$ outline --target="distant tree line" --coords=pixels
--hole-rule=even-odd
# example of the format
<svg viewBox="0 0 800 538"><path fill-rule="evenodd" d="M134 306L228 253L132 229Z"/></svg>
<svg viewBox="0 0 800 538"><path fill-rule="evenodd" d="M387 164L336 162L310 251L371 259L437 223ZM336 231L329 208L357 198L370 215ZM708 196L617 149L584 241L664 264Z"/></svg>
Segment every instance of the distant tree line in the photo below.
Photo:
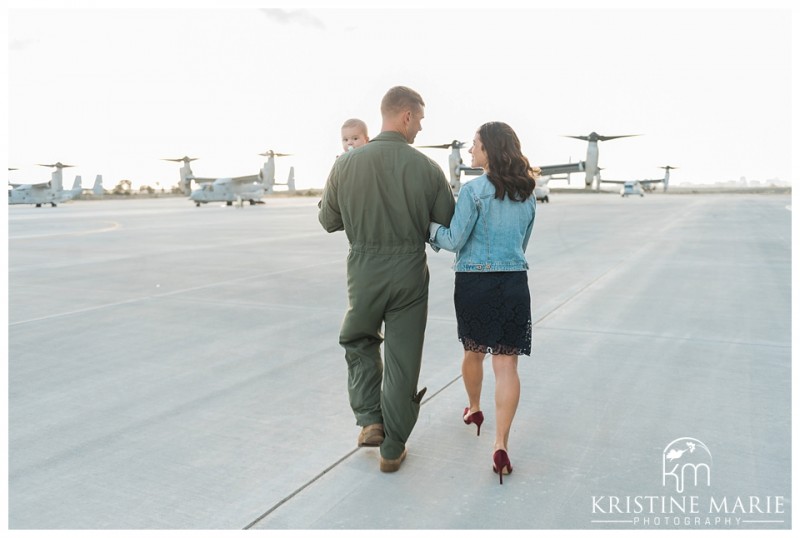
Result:
<svg viewBox="0 0 800 538"><path fill-rule="evenodd" d="M115 195L124 195L128 196L133 194L132 181L125 179L118 182L110 192ZM139 187L138 192L141 194L146 194L167 193L166 189L158 182L156 182L155 187L148 185L143 185ZM170 187L169 192L171 194L182 194L179 184L176 184Z"/></svg>

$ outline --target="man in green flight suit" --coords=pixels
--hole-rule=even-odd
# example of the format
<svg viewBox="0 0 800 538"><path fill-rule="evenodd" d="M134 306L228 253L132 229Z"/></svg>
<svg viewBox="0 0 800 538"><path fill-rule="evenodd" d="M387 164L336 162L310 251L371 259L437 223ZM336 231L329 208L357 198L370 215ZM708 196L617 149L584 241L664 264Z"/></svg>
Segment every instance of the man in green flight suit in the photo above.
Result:
<svg viewBox="0 0 800 538"><path fill-rule="evenodd" d="M319 221L328 232L344 230L350 243L347 268L349 306L342 324L339 341L344 348L348 369L348 394L357 424L362 427L358 446L380 446L380 468L384 473L397 471L407 454L406 443L417 420L424 388L417 393L427 312L429 277L425 247L430 221L448 225L454 212L454 197L441 168L432 160L409 145L421 130L425 104L420 95L410 88L399 86L390 89L381 101L382 132L367 144L338 157L330 173L320 202ZM381 342L384 346L384 363L380 354Z"/></svg>

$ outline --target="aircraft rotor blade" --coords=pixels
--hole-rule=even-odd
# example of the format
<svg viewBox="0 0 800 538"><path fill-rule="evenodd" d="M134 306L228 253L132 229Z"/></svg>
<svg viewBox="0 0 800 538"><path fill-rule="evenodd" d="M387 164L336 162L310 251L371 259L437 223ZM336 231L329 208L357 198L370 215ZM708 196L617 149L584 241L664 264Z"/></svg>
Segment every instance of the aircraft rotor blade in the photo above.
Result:
<svg viewBox="0 0 800 538"><path fill-rule="evenodd" d="M564 135L564 136L576 139L587 141L604 141L611 140L617 138L627 137L640 136L640 134L625 135L607 136L599 135L593 131L590 135L586 136Z"/></svg>
<svg viewBox="0 0 800 538"><path fill-rule="evenodd" d="M447 144L433 145L426 145L414 146L420 148L424 148L445 149L454 148L461 149L465 147L467 143L456 139Z"/></svg>
<svg viewBox="0 0 800 538"><path fill-rule="evenodd" d="M173 162L188 162L193 161L198 159L196 158L190 158L187 156L182 157L184 158L172 159L165 158L161 160L163 160Z"/></svg>
<svg viewBox="0 0 800 538"><path fill-rule="evenodd" d="M612 140L613 139L626 137L641 136L638 134L634 134L632 135L627 135L607 136L603 136L599 135L597 136L597 140L602 141Z"/></svg>
<svg viewBox="0 0 800 538"><path fill-rule="evenodd" d="M259 153L259 155L267 157L275 157L290 156L293 154L277 153L272 150L267 150L267 151L263 153Z"/></svg>
<svg viewBox="0 0 800 538"><path fill-rule="evenodd" d="M62 168L73 167L76 165L71 165L63 164L59 162L58 162L54 164L39 164L39 166L49 167L58 168Z"/></svg>

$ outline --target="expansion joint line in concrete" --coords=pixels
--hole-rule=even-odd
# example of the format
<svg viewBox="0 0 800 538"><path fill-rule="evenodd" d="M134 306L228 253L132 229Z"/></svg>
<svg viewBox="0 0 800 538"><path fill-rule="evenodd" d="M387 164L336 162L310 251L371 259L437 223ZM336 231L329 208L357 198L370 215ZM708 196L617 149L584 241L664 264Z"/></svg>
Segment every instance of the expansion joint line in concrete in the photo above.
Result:
<svg viewBox="0 0 800 538"><path fill-rule="evenodd" d="M357 452L361 448L355 448L333 463L321 472L299 487L278 502L242 529L247 530L252 528L294 497L317 481L330 471L348 459ZM423 399L420 405L425 405L438 395L444 391L459 380L462 377L459 375L434 393Z"/></svg>

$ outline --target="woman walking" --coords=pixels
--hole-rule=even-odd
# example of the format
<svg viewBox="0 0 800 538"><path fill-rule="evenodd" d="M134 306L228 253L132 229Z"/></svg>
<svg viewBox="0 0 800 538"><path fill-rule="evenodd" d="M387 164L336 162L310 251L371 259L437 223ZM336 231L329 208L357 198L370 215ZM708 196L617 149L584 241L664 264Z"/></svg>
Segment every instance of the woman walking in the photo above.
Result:
<svg viewBox="0 0 800 538"><path fill-rule="evenodd" d="M493 455L493 469L503 483L503 474L511 474L512 467L508 453L508 437L520 397L520 383L517 369L518 355L531 355L531 312L525 253L531 234L535 215L535 173L528 160L522 153L519 139L511 127L501 122L490 122L481 126L475 135L470 153L473 167L482 167L485 173L462 187L459 193L454 216L448 228L432 222L430 240L432 246L456 253L454 268L456 272L454 300L458 327L458 337L464 348L462 375L469 402L463 413L463 421L467 424L476 424L478 436L484 417L480 404L484 358L490 353L495 377L496 430Z"/></svg>

